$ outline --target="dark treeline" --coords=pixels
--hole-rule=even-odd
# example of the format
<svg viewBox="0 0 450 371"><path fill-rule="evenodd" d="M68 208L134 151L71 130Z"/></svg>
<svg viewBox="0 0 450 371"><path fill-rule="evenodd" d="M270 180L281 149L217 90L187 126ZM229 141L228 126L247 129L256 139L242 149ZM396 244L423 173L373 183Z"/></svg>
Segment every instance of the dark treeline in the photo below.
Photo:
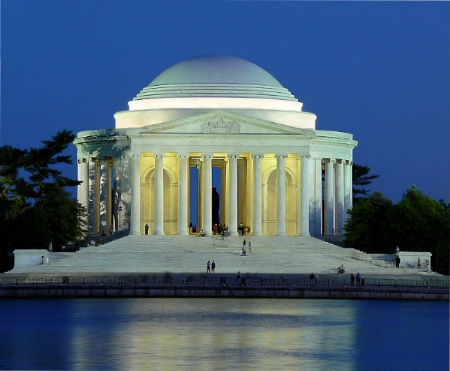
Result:
<svg viewBox="0 0 450 371"><path fill-rule="evenodd" d="M353 247L368 253L393 253L397 246L404 251L428 251L432 253L432 266L434 271L447 275L449 275L450 206L442 201L436 201L425 195L415 186L406 191L400 202L395 204L378 192L357 199L349 213L350 218L346 221L344 244L348 247Z"/></svg>
<svg viewBox="0 0 450 371"><path fill-rule="evenodd" d="M78 186L78 181L65 177L59 169L63 165L72 164L71 158L63 153L73 141L75 137L71 131L62 131L53 136L51 140L41 142L43 147L24 150L7 145L0 147L0 230L2 241L0 251L0 271L4 271L12 268L13 261L11 252L17 249L47 249L51 242L56 252L69 242L75 243L84 237L84 225L82 216L85 211L71 195L67 188Z"/></svg>

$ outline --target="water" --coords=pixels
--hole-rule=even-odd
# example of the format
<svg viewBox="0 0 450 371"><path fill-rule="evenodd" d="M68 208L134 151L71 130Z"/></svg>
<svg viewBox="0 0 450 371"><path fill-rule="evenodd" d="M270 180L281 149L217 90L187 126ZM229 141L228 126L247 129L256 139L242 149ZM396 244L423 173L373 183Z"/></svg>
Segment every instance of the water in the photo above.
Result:
<svg viewBox="0 0 450 371"><path fill-rule="evenodd" d="M0 300L0 369L151 370L374 370L449 370L449 305L445 302L339 300L155 299L104 299Z"/></svg>

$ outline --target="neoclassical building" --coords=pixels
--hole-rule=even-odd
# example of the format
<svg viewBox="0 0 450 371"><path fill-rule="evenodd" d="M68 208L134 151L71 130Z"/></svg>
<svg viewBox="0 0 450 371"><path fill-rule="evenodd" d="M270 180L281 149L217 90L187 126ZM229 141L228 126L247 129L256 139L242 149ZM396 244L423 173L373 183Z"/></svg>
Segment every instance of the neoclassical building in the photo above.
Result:
<svg viewBox="0 0 450 371"><path fill-rule="evenodd" d="M129 102L129 109L115 113L115 128L79 132L74 142L77 148L78 166L78 179L82 182L78 189L78 201L87 208L90 235L122 233L144 234L146 224L151 235L175 234L187 235L190 222L210 235L213 227L213 187L219 190L219 221L228 226L230 234L238 234L239 223L247 226L251 235L304 235L336 237L342 236L347 211L352 205L352 166L353 150L357 144L351 134L333 131L316 130L316 115L302 110L302 104L268 72L252 63L235 57L209 56L185 60L165 70Z"/></svg>

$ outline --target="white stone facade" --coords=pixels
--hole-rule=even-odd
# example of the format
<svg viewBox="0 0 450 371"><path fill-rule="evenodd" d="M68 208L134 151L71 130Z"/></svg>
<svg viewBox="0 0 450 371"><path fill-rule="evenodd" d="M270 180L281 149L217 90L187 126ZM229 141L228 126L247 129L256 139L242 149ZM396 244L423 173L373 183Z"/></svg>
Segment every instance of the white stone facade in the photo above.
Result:
<svg viewBox="0 0 450 371"><path fill-rule="evenodd" d="M116 128L79 132L75 141L78 151L79 202L89 210L89 234L118 233L143 234L148 223L150 234L187 234L190 221L208 234L212 233L212 179L213 167L220 170L220 222L227 225L231 234L237 234L239 224L243 223L253 235L304 235L338 237L342 236L346 212L352 205L352 172L353 150L357 144L350 133L315 130L316 115L301 111L302 105L266 72L249 62L234 58L201 58L188 61L190 69L186 70L185 62L176 65L159 76L129 104L130 110L116 113ZM223 70L228 68L229 75L236 71L232 86L243 80L237 91L244 91L239 97L230 84L217 83L214 73L223 79ZM198 219L193 221L189 212L193 202L197 202ZM176 98L179 91L189 95L203 96L204 100L182 97ZM192 185L198 183L198 197L189 197ZM202 68L208 69L210 82L203 79ZM201 68L197 74L191 72L200 62ZM191 76L191 82L182 74Z"/></svg>

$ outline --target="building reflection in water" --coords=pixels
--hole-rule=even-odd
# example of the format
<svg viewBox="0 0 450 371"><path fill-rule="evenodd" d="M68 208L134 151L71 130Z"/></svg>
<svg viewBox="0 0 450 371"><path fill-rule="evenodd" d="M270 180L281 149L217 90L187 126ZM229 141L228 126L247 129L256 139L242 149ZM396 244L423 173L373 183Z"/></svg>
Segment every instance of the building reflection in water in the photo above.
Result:
<svg viewBox="0 0 450 371"><path fill-rule="evenodd" d="M213 369L254 368L265 370L317 367L338 367L342 369L352 369L355 345L354 324L355 308L344 301L302 300L190 299L151 299L90 301L89 310L84 305L82 300L78 301L78 308L74 310L75 320L71 347L73 354L72 363L79 368L101 367L107 365L120 369L137 369L152 368L169 370L184 367L195 369ZM97 316L91 316L94 309Z"/></svg>

